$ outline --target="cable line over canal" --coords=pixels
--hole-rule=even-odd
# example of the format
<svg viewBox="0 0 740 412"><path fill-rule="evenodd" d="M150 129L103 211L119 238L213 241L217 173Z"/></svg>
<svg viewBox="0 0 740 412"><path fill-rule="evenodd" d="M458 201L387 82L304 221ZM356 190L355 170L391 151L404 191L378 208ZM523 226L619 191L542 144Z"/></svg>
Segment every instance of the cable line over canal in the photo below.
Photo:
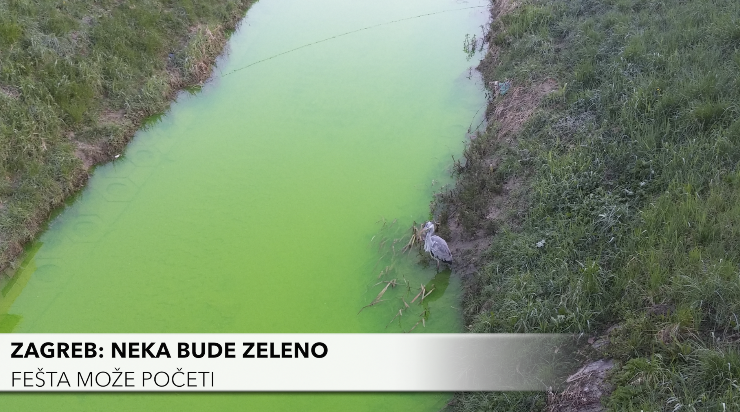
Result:
<svg viewBox="0 0 740 412"><path fill-rule="evenodd" d="M221 75L224 77L266 61L271 60L278 57L307 47L352 34L366 30L410 20L445 13L486 7L488 6L473 6L462 8L445 10L436 12L428 13L382 23L365 27L340 34L317 41L303 45L258 61L252 63L246 66L241 67Z"/></svg>

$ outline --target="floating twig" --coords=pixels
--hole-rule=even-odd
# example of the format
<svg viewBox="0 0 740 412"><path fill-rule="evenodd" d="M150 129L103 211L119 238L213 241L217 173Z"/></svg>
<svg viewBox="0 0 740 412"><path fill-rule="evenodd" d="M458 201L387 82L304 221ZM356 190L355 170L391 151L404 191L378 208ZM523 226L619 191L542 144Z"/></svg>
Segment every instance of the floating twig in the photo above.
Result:
<svg viewBox="0 0 740 412"><path fill-rule="evenodd" d="M373 269L374 271L377 267L378 263L380 263L380 261L388 254L386 253L384 254L377 260L375 265L374 265Z"/></svg>

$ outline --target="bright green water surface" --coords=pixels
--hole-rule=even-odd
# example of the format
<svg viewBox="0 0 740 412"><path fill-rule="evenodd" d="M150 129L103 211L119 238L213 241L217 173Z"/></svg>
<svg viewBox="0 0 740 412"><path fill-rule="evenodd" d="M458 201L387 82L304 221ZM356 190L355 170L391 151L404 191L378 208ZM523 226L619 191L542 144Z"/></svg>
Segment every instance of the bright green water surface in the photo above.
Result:
<svg viewBox="0 0 740 412"><path fill-rule="evenodd" d="M86 189L50 223L48 229L30 249L15 277L0 284L0 331L7 332L397 332L457 332L462 330L457 308L460 280L447 269L439 273L416 251L400 254L412 223L427 220L432 193L448 180L452 155L459 156L467 130L485 100L462 50L465 34L479 34L487 13L487 1L419 0L339 1L263 0L254 5L230 41L228 56L221 59L212 81L196 94L183 93L159 121L139 133L118 161L97 168ZM137 410L143 407L170 410L436 410L443 406L449 394L63 394L1 394L2 410ZM358 312L372 301L391 278L400 284L385 293L383 302ZM423 283L432 292L422 304L411 302ZM395 320L404 300L412 306ZM384 354L367 353L382 362Z"/></svg>

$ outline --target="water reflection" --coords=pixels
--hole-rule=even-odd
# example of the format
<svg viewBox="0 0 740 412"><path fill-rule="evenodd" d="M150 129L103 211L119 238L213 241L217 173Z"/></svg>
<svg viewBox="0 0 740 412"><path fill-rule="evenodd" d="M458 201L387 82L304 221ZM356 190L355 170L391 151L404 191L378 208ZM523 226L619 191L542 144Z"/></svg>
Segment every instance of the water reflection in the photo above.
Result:
<svg viewBox="0 0 740 412"><path fill-rule="evenodd" d="M446 268L438 273L426 284L425 289L431 292L425 300L425 302L427 305L437 300L443 296L449 285L450 281L450 277L452 273L450 268Z"/></svg>

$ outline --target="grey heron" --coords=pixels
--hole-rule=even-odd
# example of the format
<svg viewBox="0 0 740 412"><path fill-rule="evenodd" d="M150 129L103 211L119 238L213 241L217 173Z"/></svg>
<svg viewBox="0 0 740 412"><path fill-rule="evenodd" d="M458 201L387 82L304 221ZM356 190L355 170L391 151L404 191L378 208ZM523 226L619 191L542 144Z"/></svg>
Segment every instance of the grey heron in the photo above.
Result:
<svg viewBox="0 0 740 412"><path fill-rule="evenodd" d="M422 233L426 232L424 243L424 250L430 253L437 263L437 269L439 269L439 264L440 260L451 265L452 261L452 254L445 240L438 236L434 235L435 227L432 222L426 222L422 229Z"/></svg>

